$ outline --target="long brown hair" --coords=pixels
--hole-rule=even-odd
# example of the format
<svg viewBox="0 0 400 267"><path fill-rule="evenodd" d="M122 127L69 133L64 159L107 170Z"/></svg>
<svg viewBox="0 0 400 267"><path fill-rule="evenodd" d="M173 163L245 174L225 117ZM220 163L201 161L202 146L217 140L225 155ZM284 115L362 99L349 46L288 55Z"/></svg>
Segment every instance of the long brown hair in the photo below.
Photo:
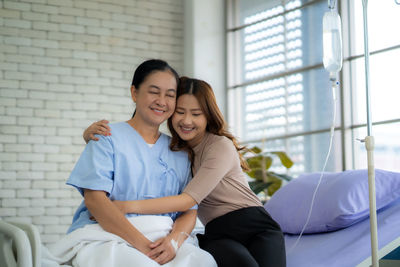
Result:
<svg viewBox="0 0 400 267"><path fill-rule="evenodd" d="M217 104L215 96L211 87L208 83L204 81L183 76L180 80L177 91L177 99L184 94L189 94L195 96L199 103L203 113L205 114L207 121L206 131L216 135L228 137L232 141L239 155L241 167L244 171L250 170L247 163L244 159L240 152L240 151L246 148L239 146L236 139L227 129L227 125L221 112ZM172 135L172 141L171 139L170 149L174 151L183 150L188 151L192 164L194 161L194 153L191 147L187 143L187 142L181 139L172 126L172 117L168 119L168 127Z"/></svg>

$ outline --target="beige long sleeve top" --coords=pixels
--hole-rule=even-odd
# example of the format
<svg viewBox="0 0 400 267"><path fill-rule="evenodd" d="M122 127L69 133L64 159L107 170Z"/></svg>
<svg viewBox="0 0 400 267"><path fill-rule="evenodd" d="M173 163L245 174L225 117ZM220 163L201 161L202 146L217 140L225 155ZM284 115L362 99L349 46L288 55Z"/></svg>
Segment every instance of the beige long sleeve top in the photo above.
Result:
<svg viewBox="0 0 400 267"><path fill-rule="evenodd" d="M183 191L195 199L198 204L198 217L205 226L210 221L229 212L247 207L262 206L261 202L249 187L246 176L241 169L239 155L232 141L226 137L215 135L207 132L201 143L194 147L195 158L192 164L193 172L194 177Z"/></svg>

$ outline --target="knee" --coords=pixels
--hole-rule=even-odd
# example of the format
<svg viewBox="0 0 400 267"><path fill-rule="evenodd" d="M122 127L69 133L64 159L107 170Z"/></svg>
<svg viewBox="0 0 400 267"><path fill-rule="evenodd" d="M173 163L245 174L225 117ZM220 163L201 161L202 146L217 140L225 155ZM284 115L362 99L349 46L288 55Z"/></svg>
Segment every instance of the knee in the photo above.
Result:
<svg viewBox="0 0 400 267"><path fill-rule="evenodd" d="M206 247L202 249L204 249L212 255L217 263L218 267L244 267L242 266L251 267L257 267L259 266L257 262L251 254L247 250L239 249L239 250L223 248Z"/></svg>
<svg viewBox="0 0 400 267"><path fill-rule="evenodd" d="M244 267L242 266L251 267L257 267L259 266L255 259L250 255L248 254L234 254L236 255L228 254L224 255L221 255L216 257L215 259L218 265L218 267Z"/></svg>

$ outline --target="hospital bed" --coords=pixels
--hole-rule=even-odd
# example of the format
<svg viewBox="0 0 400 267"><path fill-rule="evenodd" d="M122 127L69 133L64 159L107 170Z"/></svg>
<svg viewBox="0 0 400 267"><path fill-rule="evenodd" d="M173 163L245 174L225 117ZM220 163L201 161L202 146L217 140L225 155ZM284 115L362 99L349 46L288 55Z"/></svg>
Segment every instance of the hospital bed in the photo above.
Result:
<svg viewBox="0 0 400 267"><path fill-rule="evenodd" d="M287 267L314 267L318 266L331 267L335 266L346 267L365 267L370 266L371 262L370 229L368 218L345 229L330 232L317 234L309 234L303 235L294 249L290 251L298 236L299 235L285 235L285 239L287 254ZM400 200L378 213L378 241L379 247L378 256L380 259L395 249L400 246ZM400 266L400 261L380 260L380 267Z"/></svg>
<svg viewBox="0 0 400 267"><path fill-rule="evenodd" d="M282 230L285 234L285 240L287 259L287 267L355 267L366 267L371 265L371 240L369 216L368 187L368 177L367 170L354 170L335 173L325 173L321 180L319 173L304 174L293 180L276 192L266 204L265 208L270 214L281 226ZM377 210L378 240L378 258L380 259L400 246L400 173L378 170L375 170ZM396 260L380 260L380 267L400 266L400 258ZM320 189L316 192L311 216L309 212L313 194L318 184Z"/></svg>
<svg viewBox="0 0 400 267"><path fill-rule="evenodd" d="M371 264L370 227L368 217L369 211L368 200L368 188L366 170L357 170L338 173L326 173L323 178L314 205L314 209L310 221L309 226L297 243L298 234L303 226L313 191L318 180L320 174L309 174L305 177L298 177L276 192L272 198L266 203L265 208L280 225L285 233L285 238L287 257L287 267L355 267L365 267ZM376 169L376 184L378 219L378 238L379 250L378 257L381 258L400 246L400 174ZM41 245L39 233L36 227L29 224L13 223L0 220L0 266L11 266L32 267L40 266ZM380 261L380 267L389 267L400 266L400 260L392 261ZM201 224L197 224L194 233L200 233L205 230ZM343 211L351 211L342 219Z"/></svg>
<svg viewBox="0 0 400 267"><path fill-rule="evenodd" d="M286 234L285 239L287 255L287 267L315 267L323 266L325 267L336 266L344 267L349 266L365 267L370 266L371 258L369 228L369 220L365 220L345 229L327 233L317 234L309 234L302 236L301 240L292 251L290 251L298 236ZM38 230L35 226L27 224L18 224L0 221L0 266L36 267L40 267L40 238ZM378 213L378 218L379 258L383 257L393 250L400 246L400 199L399 200ZM380 260L380 267L391 267L400 266L400 261L386 261ZM194 229L201 233L202 224Z"/></svg>

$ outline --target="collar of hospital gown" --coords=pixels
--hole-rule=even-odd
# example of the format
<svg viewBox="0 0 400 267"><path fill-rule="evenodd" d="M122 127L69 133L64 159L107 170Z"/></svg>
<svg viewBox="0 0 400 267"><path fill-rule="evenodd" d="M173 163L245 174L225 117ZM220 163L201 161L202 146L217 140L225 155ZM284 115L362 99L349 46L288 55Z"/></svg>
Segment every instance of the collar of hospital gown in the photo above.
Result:
<svg viewBox="0 0 400 267"><path fill-rule="evenodd" d="M83 196L83 189L99 190L107 192L111 200L131 200L155 198L180 194L190 178L190 163L185 152L174 152L169 149L170 138L163 133L151 148L144 140L128 123L123 123L110 124L112 136L99 136L99 141L90 141L83 151L70 176L67 183L77 188ZM90 215L83 201L75 214L70 231L94 222L89 220ZM177 213L163 214L175 218ZM138 216L135 214L128 214L128 216Z"/></svg>

